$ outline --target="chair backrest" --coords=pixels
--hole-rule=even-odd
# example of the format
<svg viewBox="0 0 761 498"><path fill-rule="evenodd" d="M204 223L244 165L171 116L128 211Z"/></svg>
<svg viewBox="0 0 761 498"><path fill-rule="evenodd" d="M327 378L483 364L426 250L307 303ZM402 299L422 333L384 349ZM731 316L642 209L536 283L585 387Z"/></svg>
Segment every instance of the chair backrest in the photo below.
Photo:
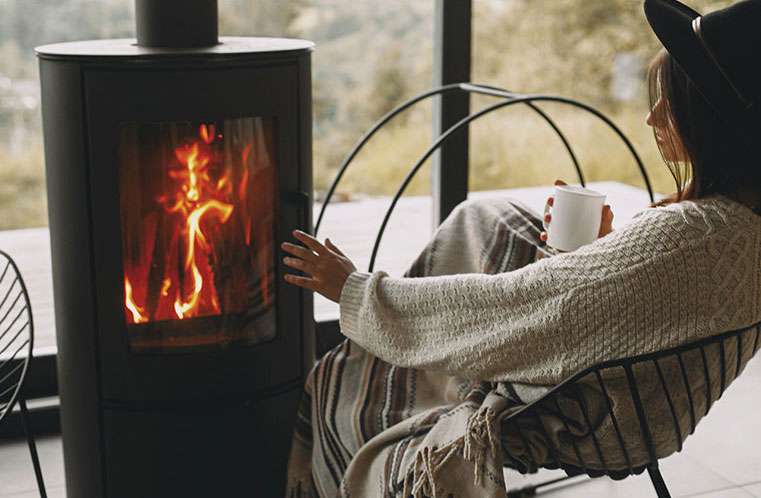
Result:
<svg viewBox="0 0 761 498"><path fill-rule="evenodd" d="M10 413L21 392L32 355L33 341L33 323L28 293L17 266L6 252L0 251L0 423Z"/></svg>
<svg viewBox="0 0 761 498"><path fill-rule="evenodd" d="M761 345L761 322L745 328L724 333L663 351L602 363L574 375L535 401L513 413L503 421L503 429L514 442L514 458L508 457L508 463L523 472L532 472L539 468L562 468L570 474L585 473L592 476L607 475L615 479L642 472L648 465L681 449L685 439L694 432L697 425L758 350Z"/></svg>

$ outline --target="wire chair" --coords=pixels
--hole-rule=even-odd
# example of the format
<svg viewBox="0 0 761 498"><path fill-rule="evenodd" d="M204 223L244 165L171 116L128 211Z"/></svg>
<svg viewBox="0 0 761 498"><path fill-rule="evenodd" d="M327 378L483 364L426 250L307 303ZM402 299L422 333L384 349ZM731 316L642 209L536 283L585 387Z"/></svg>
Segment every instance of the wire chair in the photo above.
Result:
<svg viewBox="0 0 761 498"><path fill-rule="evenodd" d="M381 128L395 117L420 102L435 96L459 92L480 94L497 98L499 102L485 107L463 118L443 132L417 160L401 183L390 203L377 233L367 271L373 270L380 244L389 220L399 200L414 177L430 157L451 137L471 123L497 110L520 104L527 106L546 122L564 146L574 167L579 182L582 186L586 185L582 169L570 143L556 122L544 111L535 104L539 102L552 102L576 108L592 115L602 121L626 146L633 158L647 190L650 202L654 202L654 196L651 184L640 156L627 136L606 116L598 110L577 100L559 96L539 94L523 94L492 86L466 82L450 84L435 88L419 94L402 103L382 117L362 136L342 162L336 175L327 192L315 225L314 235L317 235L327 207L340 181L356 156L369 141Z"/></svg>
<svg viewBox="0 0 761 498"><path fill-rule="evenodd" d="M568 476L512 491L507 495L511 498L534 496L537 489L582 474L592 477L607 476L617 480L647 471L658 497L671 497L659 469L658 460L672 453L668 448L682 449L685 439L695 431L696 426L759 350L760 322L744 328L727 332L666 350L602 363L579 372L552 389L540 398L511 414L502 421L503 430L521 447L522 463L517 466L518 472L529 473L541 468L564 470ZM536 449L547 448L547 452Z"/></svg>
<svg viewBox="0 0 761 498"><path fill-rule="evenodd" d="M617 480L647 471L659 498L671 497L658 466L658 459L667 456L672 446L681 451L684 440L695 431L697 424L759 349L760 323L663 351L602 363L575 374L536 400L515 411L502 421L505 433L510 434L522 450L523 458L509 462L521 473L532 473L541 468L565 470L567 476L507 492L510 498L534 496L539 488L581 475L592 477L607 476ZM590 113L607 125L629 150L643 179L650 201L655 201L650 181L637 151L622 131L600 111L575 100L557 96L520 94L496 87L465 82L446 85L423 92L402 103L378 120L357 142L342 163L325 197L314 230L316 235L336 187L358 153L382 127L396 116L420 102L437 95L460 92L488 95L499 99L498 103L487 106L460 120L438 136L410 169L392 198L374 241L368 271L372 271L386 226L401 196L427 159L449 138L472 122L499 109L518 104L526 105L547 123L566 149L581 185L586 185L583 172L571 145L560 128L535 102L553 102L571 106ZM662 440L663 424L671 425L669 440ZM654 434L662 438L656 442Z"/></svg>
<svg viewBox="0 0 761 498"><path fill-rule="evenodd" d="M0 425L11 414L16 403L19 407L22 421L25 431L39 491L42 498L47 498L37 451L29 419L29 415L24 394L24 384L32 359L34 328L30 301L26 287L16 264L8 254L0 250Z"/></svg>

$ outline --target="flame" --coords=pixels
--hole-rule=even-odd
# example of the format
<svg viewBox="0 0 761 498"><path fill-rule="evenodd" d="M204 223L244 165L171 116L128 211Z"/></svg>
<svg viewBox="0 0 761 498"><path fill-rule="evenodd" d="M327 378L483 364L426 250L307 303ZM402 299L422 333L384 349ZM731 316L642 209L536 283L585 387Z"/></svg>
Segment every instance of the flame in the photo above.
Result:
<svg viewBox="0 0 761 498"><path fill-rule="evenodd" d="M139 323L146 322L147 318L143 314L144 312L142 308L135 304L133 297L133 293L132 286L128 278L125 275L125 304L127 308L130 312L132 316L133 323Z"/></svg>
<svg viewBox="0 0 761 498"><path fill-rule="evenodd" d="M220 300L214 285L213 248L209 241L209 234L229 220L235 206L226 202L231 186L229 168L219 179L212 179L209 169L213 162L212 149L208 146L217 138L214 124L200 124L198 131L199 140L193 140L174 149L174 156L179 166L169 170L167 174L173 186L173 191L158 196L156 200L166 212L177 216L178 236L176 250L182 254L182 272L168 264L161 282L159 309L154 315L165 317L173 311L175 316L180 319L203 315L220 313ZM135 303L129 278L124 278L125 304L132 318L132 323L148 322L144 308Z"/></svg>
<svg viewBox="0 0 761 498"><path fill-rule="evenodd" d="M155 179L162 188L151 197L158 209L140 217L140 253L125 260L124 285L126 322L133 324L164 320L183 319L244 311L252 295L259 296L264 305L272 301L272 278L269 262L274 256L269 246L272 242L272 226L270 218L262 218L258 213L268 213L268 197L251 196L251 186L273 184L266 162L252 155L252 144L242 140L226 144L213 123L198 125L195 134L170 148L167 162L157 166ZM251 290L257 275L259 280Z"/></svg>
<svg viewBox="0 0 761 498"><path fill-rule="evenodd" d="M172 283L170 278L165 278L162 284L161 292L161 296L168 296L169 290L171 286L171 282Z"/></svg>
<svg viewBox="0 0 761 498"><path fill-rule="evenodd" d="M233 206L216 200L210 200L195 208L186 219L186 237L187 251L185 260L184 269L192 273L193 277L194 288L188 301L183 301L179 295L175 301L174 308L178 318L183 319L186 315L193 316L192 312L197 308L198 300L204 285L204 279L196 263L196 246L204 253L209 252L210 247L200 225L201 218L209 211L215 211L221 223L227 222L233 210ZM215 292L211 297L212 310L216 313L220 312Z"/></svg>
<svg viewBox="0 0 761 498"><path fill-rule="evenodd" d="M207 145L212 143L215 139L215 126L212 124L208 125L204 124L201 124L199 130L199 135L203 141Z"/></svg>
<svg viewBox="0 0 761 498"><path fill-rule="evenodd" d="M202 304L209 308L207 312L220 313L219 301L216 291L210 282L213 278L212 270L207 266L212 250L201 223L207 220L215 219L221 224L227 223L235 206L218 199L224 195L224 188L230 182L226 174L215 182L210 178L208 167L211 162L210 150L205 146L211 143L215 136L214 125L201 124L199 128L200 140L175 148L175 156L183 169L170 171L170 177L181 181L179 190L175 194L174 201L170 203L165 202L165 208L168 212L179 214L183 219L182 235L184 240L185 257L183 267L185 274L191 276L192 288L187 293L181 284L176 286L176 297L173 307L177 318L181 319L198 315ZM172 286L165 281L162 288L167 291ZM205 265L201 265L202 260L208 261Z"/></svg>

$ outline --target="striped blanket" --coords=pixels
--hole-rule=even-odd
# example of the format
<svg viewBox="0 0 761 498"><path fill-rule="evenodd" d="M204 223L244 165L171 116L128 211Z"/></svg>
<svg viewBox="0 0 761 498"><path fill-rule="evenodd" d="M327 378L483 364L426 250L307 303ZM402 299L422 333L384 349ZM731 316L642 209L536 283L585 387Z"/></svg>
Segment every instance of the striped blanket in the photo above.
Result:
<svg viewBox="0 0 761 498"><path fill-rule="evenodd" d="M286 496L291 498L362 497L506 497L502 468L505 463L521 468L520 457L503 451L498 418L545 392L547 388L525 386L520 394L513 385L466 380L438 373L397 367L376 358L346 339L316 363L307 380L292 441ZM539 242L541 218L517 202L503 200L498 202L480 202L475 209L458 208L437 230L431 240L406 273L407 278L460 273L495 273L511 271L553 253ZM483 227L474 231L473 224Z"/></svg>

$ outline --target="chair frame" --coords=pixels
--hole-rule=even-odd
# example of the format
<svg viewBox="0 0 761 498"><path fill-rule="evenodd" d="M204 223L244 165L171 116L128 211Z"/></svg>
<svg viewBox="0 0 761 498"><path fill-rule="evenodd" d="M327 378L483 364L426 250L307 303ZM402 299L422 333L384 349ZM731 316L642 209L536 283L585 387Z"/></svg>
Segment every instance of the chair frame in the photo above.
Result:
<svg viewBox="0 0 761 498"><path fill-rule="evenodd" d="M543 404L553 400L557 403L556 395L589 375L595 375L608 401L608 412L612 419L619 443L625 455L626 449L601 374L606 369L623 368L638 420L642 441L648 451L649 463L643 467L629 467L626 472L611 469L597 470L588 469L574 441L573 446L582 468L566 465L556 459L552 468L562 468L568 476L513 490L507 490L510 498L534 496L539 488L584 475L595 477L605 475L618 479L642 473L646 468L658 498L670 498L670 493L660 472L652 436L632 366L653 361L659 376L659 381L667 397L678 442L678 452L682 447L683 442L677 416L659 364L666 357L676 355L688 393L692 420L690 435L695 431L695 407L682 357L686 352L699 348L702 356L707 389L706 415L713 403L705 347L719 343L721 354L721 375L720 398L728 384L726 379L725 340L736 337L738 354L736 374L739 376L742 334L755 330L753 356L758 351L761 322L745 328L728 332L666 350L598 364L575 374L556 386L539 399L521 408L502 422L508 423L515 421L524 445L530 456L530 450L517 422L523 416L539 410ZM360 138L343 160L322 204L314 230L317 234L328 206L340 181L359 152L382 127L400 113L431 97L454 92L472 93L496 97L500 102L485 107L463 118L439 135L411 167L390 202L374 241L368 271L373 271L380 244L389 220L399 200L414 177L426 161L447 139L470 123L500 109L519 104L525 104L547 123L561 141L573 164L579 183L585 187L586 182L577 157L563 132L547 113L537 106L535 102L552 102L568 105L590 113L609 127L628 148L644 181L651 204L655 200L650 180L639 155L628 137L603 113L584 103L564 97L540 94L523 94L492 86L463 82L445 85L423 92L407 100L390 111L373 124ZM598 442L592 430L592 436L600 461L605 462ZM588 413L582 409L586 419Z"/></svg>
<svg viewBox="0 0 761 498"><path fill-rule="evenodd" d="M537 106L535 102L554 102L577 108L593 115L605 124L622 140L634 159L645 184L651 203L655 200L650 180L640 157L630 140L607 116L593 107L576 100L559 96L540 94L523 94L492 86L467 82L444 85L419 94L402 103L382 117L362 136L343 160L335 177L329 188L317 219L313 235L317 235L326 210L340 181L356 156L377 132L396 116L420 102L434 96L456 92L474 93L494 97L500 101L463 118L443 132L418 159L409 171L394 195L377 233L367 271L373 271L380 244L389 220L399 200L412 180L429 157L441 147L445 141L472 122L500 109L519 104L525 104L542 118L551 128L561 141L572 162L580 184L585 187L586 182L578 159L565 135L555 121L544 111Z"/></svg>
<svg viewBox="0 0 761 498"><path fill-rule="evenodd" d="M34 336L34 324L30 299L26 285L16 264L12 257L0 249L0 261L5 258L6 262L0 271L0 282L1 284L10 272L15 279L8 288L8 293L4 296L0 296L0 310L10 298L12 291L18 282L19 291L10 307L9 312L19 299L23 299L24 303L18 316L25 311L28 322L20 328L18 333L28 326L29 336L13 353L11 357L0 361L0 383L17 371L22 370L16 385L10 385L9 389L15 390L9 400L0 409L0 424L11 414L16 403L18 403L22 423L25 433L40 496L46 498L47 496L36 446L32 430L31 422L24 392L26 382L33 356ZM18 317L3 330L0 330L0 341L9 333ZM21 359L17 359L17 355L25 349L27 355ZM7 316L3 316L0 320L0 326L6 321ZM16 338L12 338L6 347L10 346ZM9 372L5 371L6 365L10 366Z"/></svg>
<svg viewBox="0 0 761 498"><path fill-rule="evenodd" d="M502 420L503 424L513 422L519 433L519 438L530 456L530 449L522 433L519 421L528 418L541 417L544 405L552 400L557 407L557 396L574 387L580 380L594 376L606 398L608 411L606 415L611 418L618 444L628 463L627 470L605 468L601 470L588 469L573 438L572 445L582 468L565 464L557 459L557 448L551 447L550 452L553 456L552 469L560 468L567 472L567 477L544 482L512 491L507 495L511 498L534 496L538 488L584 474L593 477L607 476L616 479L639 474L646 468L658 498L669 498L670 494L660 471L651 429L648 423L634 373L634 366L651 363L655 366L660 388L664 393L669 406L677 445L677 452L681 451L684 441L678 417L672 401L674 390L669 388L661 369L661 362L668 358L675 358L678 362L681 374L680 382L685 385L690 411L690 429L688 435L693 434L697 426L695 401L684 361L685 354L699 349L705 388L706 405L704 416L708 414L713 404L722 396L726 389L742 370L743 337L753 334L753 346L745 364L755 356L761 346L761 321L749 326L719 334L656 352L603 362L578 372L554 387L538 399L522 407ZM603 378L603 372L623 368L637 418L642 442L648 451L649 463L644 466L632 466ZM718 396L714 399L707 359L707 347L718 346L720 357L720 383ZM732 339L736 341L735 375L734 379L727 379L727 366L726 343ZM604 465L605 459L593 429L590 432L599 461ZM549 436L545 433L545 438L550 442ZM586 419L586 410L581 407Z"/></svg>

